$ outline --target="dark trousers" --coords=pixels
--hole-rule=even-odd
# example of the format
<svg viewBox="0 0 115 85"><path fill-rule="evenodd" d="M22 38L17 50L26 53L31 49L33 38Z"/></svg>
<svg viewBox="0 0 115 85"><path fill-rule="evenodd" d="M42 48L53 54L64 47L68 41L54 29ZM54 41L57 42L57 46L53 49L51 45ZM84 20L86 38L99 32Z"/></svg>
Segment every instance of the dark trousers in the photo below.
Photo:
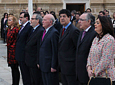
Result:
<svg viewBox="0 0 115 85"><path fill-rule="evenodd" d="M30 72L31 80L32 84L30 85L43 85L41 73L41 72L40 68L39 70L37 66L33 68L30 68Z"/></svg>
<svg viewBox="0 0 115 85"><path fill-rule="evenodd" d="M4 37L3 42L6 43L7 34L7 30L4 30Z"/></svg>
<svg viewBox="0 0 115 85"><path fill-rule="evenodd" d="M12 85L19 85L20 75L19 69L18 66L16 67L11 67L12 77Z"/></svg>
<svg viewBox="0 0 115 85"><path fill-rule="evenodd" d="M87 80L87 83L81 83L78 78L77 76L77 85L87 85L88 82Z"/></svg>
<svg viewBox="0 0 115 85"><path fill-rule="evenodd" d="M86 83L82 83L78 82L78 85L88 85Z"/></svg>
<svg viewBox="0 0 115 85"><path fill-rule="evenodd" d="M42 72L42 75L43 85L59 85L58 74L58 72L52 72L54 73L50 72Z"/></svg>
<svg viewBox="0 0 115 85"><path fill-rule="evenodd" d="M69 76L71 75L67 75L61 74L61 80L63 85L78 85L76 80L76 76L73 75Z"/></svg>
<svg viewBox="0 0 115 85"><path fill-rule="evenodd" d="M112 85L115 85L115 81L112 81Z"/></svg>
<svg viewBox="0 0 115 85"><path fill-rule="evenodd" d="M19 64L22 76L23 85L31 85L31 81L30 72L28 67L25 63L24 61L21 61L17 63L19 63Z"/></svg>

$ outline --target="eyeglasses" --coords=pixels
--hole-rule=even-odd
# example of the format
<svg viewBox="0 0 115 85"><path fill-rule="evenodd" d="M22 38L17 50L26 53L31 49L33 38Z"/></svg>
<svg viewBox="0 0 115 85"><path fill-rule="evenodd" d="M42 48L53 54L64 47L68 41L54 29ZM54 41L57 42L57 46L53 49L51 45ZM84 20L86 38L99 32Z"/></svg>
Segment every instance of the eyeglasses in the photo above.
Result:
<svg viewBox="0 0 115 85"><path fill-rule="evenodd" d="M31 18L31 20L36 20L36 18Z"/></svg>
<svg viewBox="0 0 115 85"><path fill-rule="evenodd" d="M79 18L79 21L86 21L86 19L83 19Z"/></svg>

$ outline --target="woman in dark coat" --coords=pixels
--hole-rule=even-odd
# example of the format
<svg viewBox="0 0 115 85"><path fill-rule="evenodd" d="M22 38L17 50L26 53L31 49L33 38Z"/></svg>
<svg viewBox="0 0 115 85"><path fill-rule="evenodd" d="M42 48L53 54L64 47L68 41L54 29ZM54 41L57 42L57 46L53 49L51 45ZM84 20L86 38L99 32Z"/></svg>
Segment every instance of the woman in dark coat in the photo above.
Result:
<svg viewBox="0 0 115 85"><path fill-rule="evenodd" d="M1 38L4 38L4 42L5 44L7 32L6 27L7 23L8 13L4 13L4 16L1 20Z"/></svg>
<svg viewBox="0 0 115 85"><path fill-rule="evenodd" d="M15 59L15 54L16 40L19 29L17 25L18 25L18 23L16 17L15 17L11 15L8 17L8 24L7 39L7 54L8 52L7 57L8 66L12 67L11 68L12 76L12 85L19 85L20 74L19 71L18 67L18 63Z"/></svg>

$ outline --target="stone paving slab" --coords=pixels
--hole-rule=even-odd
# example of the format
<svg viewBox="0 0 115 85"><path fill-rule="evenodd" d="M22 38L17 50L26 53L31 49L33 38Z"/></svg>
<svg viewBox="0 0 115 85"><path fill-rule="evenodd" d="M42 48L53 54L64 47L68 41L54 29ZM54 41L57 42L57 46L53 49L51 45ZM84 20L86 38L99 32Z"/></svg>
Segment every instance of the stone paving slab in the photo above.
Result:
<svg viewBox="0 0 115 85"><path fill-rule="evenodd" d="M11 69L12 68L8 67L7 60L7 56L6 58L7 54L7 49L6 44L3 43L2 39L0 39L0 85L11 85L12 83ZM20 79L20 84L18 85L24 85L22 83L22 79ZM21 75L20 76L21 78Z"/></svg>
<svg viewBox="0 0 115 85"><path fill-rule="evenodd" d="M7 49L6 44L3 44L3 42L0 38L0 85L11 85L12 83L11 69L12 68L8 67L7 60L7 56L6 58L7 54ZM20 74L20 84L18 85L24 85L22 83L22 79ZM61 83L60 85L62 85Z"/></svg>

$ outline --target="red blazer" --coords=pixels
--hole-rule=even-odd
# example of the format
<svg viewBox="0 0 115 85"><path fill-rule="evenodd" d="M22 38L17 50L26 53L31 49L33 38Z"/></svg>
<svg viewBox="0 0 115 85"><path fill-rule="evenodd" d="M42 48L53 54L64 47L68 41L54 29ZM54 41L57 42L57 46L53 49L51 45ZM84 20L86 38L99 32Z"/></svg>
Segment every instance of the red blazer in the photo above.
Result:
<svg viewBox="0 0 115 85"><path fill-rule="evenodd" d="M7 34L7 60L8 64L17 64L17 61L15 59L15 52L16 42L17 36L19 29L16 27L12 28L14 29L8 29Z"/></svg>

